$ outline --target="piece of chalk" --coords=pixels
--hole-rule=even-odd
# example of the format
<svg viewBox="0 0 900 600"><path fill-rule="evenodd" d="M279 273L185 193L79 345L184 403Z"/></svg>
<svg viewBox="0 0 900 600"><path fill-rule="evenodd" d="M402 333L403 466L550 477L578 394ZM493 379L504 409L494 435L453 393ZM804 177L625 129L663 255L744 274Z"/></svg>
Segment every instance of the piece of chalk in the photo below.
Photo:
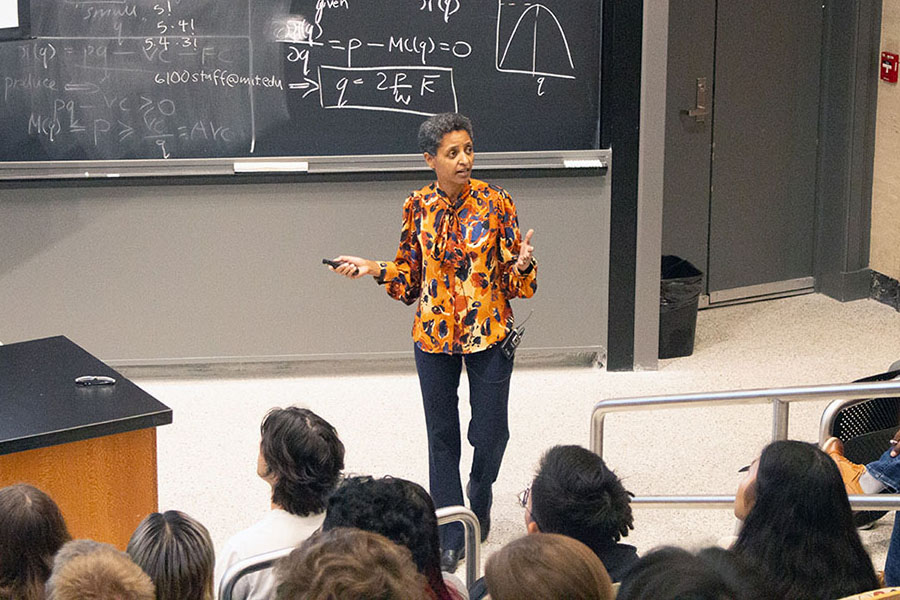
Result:
<svg viewBox="0 0 900 600"><path fill-rule="evenodd" d="M607 166L604 162L598 159L564 159L563 163L565 168L603 168Z"/></svg>
<svg viewBox="0 0 900 600"><path fill-rule="evenodd" d="M307 172L310 164L306 161L249 161L247 162L234 162L233 169L235 173L255 173L278 172Z"/></svg>

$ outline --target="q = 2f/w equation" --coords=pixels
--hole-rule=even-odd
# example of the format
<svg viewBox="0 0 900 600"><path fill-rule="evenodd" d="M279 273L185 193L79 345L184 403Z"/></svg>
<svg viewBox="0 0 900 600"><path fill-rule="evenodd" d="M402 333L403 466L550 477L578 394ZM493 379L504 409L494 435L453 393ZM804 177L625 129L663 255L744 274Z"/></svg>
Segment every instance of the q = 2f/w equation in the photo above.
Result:
<svg viewBox="0 0 900 600"><path fill-rule="evenodd" d="M452 68L446 67L421 66L341 67L323 65L318 67L316 80L305 77L303 82L287 84L289 89L304 90L303 98L317 92L321 107L325 109L349 109L396 112L428 116L444 112L458 112L458 104Z"/></svg>

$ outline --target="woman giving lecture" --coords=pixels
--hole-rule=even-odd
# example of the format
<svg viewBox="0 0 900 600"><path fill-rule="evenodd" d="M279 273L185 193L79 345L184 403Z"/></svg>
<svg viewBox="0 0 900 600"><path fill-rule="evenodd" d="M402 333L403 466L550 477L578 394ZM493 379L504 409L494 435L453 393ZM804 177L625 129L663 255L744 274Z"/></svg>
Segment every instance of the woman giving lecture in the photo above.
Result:
<svg viewBox="0 0 900 600"><path fill-rule="evenodd" d="M411 194L405 202L399 248L394 261L375 261L353 256L337 256L336 273L355 279L371 274L378 283L384 284L389 295L408 304L418 303L413 328L415 361L423 399L428 439L430 492L437 507L464 504L459 467L461 447L457 391L463 361L468 374L472 418L467 436L475 451L466 489L470 507L480 521L482 541L488 536L493 487L509 437L507 406L513 358L506 358L499 345L514 326L510 298L533 296L537 287L531 229L521 240L514 202L504 189L470 178L474 160L471 121L458 113L442 113L425 120L418 132L418 146L438 180ZM454 523L441 527L441 567L453 572L464 553L462 524Z"/></svg>

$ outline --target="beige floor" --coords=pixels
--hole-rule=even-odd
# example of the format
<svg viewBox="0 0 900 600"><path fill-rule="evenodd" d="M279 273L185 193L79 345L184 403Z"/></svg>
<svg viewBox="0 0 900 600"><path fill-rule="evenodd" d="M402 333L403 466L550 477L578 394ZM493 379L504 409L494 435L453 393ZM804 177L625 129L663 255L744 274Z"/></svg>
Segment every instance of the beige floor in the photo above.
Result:
<svg viewBox="0 0 900 600"><path fill-rule="evenodd" d="M900 313L868 299L843 304L819 295L806 296L700 311L695 352L691 357L662 361L657 372L610 373L597 367L521 368L514 375L511 396L511 440L495 490L494 523L484 556L523 533L523 514L515 495L529 483L542 451L555 444L587 444L592 405L604 398L808 384L845 382L882 371L900 357ZM268 508L267 486L255 476L259 422L269 407L296 404L311 408L336 426L345 444L347 473L402 476L427 485L425 432L417 381L411 366L381 374L354 372L349 364L322 375L179 380L133 376L140 385L174 409L174 424L159 429L160 508L184 510L207 524L218 548L234 533L258 520ZM668 410L614 415L607 419L605 457L634 494L733 493L739 479L737 469L754 459L771 434L771 408L761 406ZM635 531L626 539L644 552L662 543L700 548L732 533L736 523L728 510L680 510L638 509ZM790 431L792 438L814 441L824 402L792 407ZM863 536L877 568L881 568L891 530L889 518ZM463 423L469 418L465 380L460 390ZM464 466L472 456L464 453Z"/></svg>

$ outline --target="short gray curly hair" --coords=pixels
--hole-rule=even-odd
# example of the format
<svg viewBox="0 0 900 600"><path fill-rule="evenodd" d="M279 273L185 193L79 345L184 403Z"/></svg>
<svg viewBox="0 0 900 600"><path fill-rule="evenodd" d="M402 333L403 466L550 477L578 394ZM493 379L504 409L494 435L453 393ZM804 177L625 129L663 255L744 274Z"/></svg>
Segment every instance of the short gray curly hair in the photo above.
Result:
<svg viewBox="0 0 900 600"><path fill-rule="evenodd" d="M418 134L418 144L420 152L427 153L434 156L441 141L445 135L454 131L465 131L473 138L472 124L469 118L459 113L448 113L435 114L421 124Z"/></svg>

